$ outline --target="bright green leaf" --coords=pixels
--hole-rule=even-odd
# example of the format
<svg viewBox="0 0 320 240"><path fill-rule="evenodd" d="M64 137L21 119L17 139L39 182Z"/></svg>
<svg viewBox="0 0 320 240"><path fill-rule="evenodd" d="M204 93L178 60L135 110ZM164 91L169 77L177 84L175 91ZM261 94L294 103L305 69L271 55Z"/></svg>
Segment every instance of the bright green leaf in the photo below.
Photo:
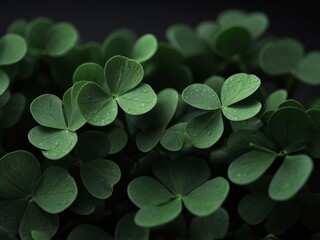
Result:
<svg viewBox="0 0 320 240"><path fill-rule="evenodd" d="M225 117L232 121L241 121L249 119L256 115L260 110L262 106L260 102L253 100L247 99L242 101L223 108L222 111Z"/></svg>
<svg viewBox="0 0 320 240"><path fill-rule="evenodd" d="M231 181L237 184L242 185L248 184L256 180L265 173L265 172L271 165L277 157L277 153L270 153L254 151L246 153L238 158L230 164L228 171L228 176Z"/></svg>
<svg viewBox="0 0 320 240"><path fill-rule="evenodd" d="M27 51L27 45L24 39L20 36L16 34L13 34L9 33L11 34L7 34L0 38L0 66L3 65L8 65L13 64L21 60L25 55Z"/></svg>
<svg viewBox="0 0 320 240"><path fill-rule="evenodd" d="M77 101L77 96L80 89L85 83L84 82L80 83L78 82L71 88L67 90L63 96L62 102L63 102L65 118L68 129L72 131L75 131L82 127L86 122L86 120L82 115L78 106Z"/></svg>
<svg viewBox="0 0 320 240"><path fill-rule="evenodd" d="M139 210L136 215L134 220L137 225L143 227L153 227L162 225L171 221L175 219L181 213L182 209L182 204L180 199L173 199L169 200L165 203L158 205L145 207Z"/></svg>
<svg viewBox="0 0 320 240"><path fill-rule="evenodd" d="M134 221L135 213L129 213L123 217L119 220L116 226L115 233L115 240L135 240L139 239L140 240L148 240L149 238L149 229L147 228L143 228L136 225Z"/></svg>
<svg viewBox="0 0 320 240"><path fill-rule="evenodd" d="M137 40L133 46L132 51L131 57L139 62L144 62L151 58L155 53L157 51L158 43L156 37L151 34L145 34Z"/></svg>
<svg viewBox="0 0 320 240"><path fill-rule="evenodd" d="M229 215L224 209L220 208L213 213L205 217L194 217L191 222L190 225L190 239L193 240L208 240L223 239L227 234L229 226Z"/></svg>
<svg viewBox="0 0 320 240"><path fill-rule="evenodd" d="M231 76L226 79L222 87L221 92L221 101L223 106L228 106L238 102L248 97L254 93L259 87L261 83L260 79L256 76L251 74L251 75L243 73L239 73Z"/></svg>
<svg viewBox="0 0 320 240"><path fill-rule="evenodd" d="M175 197L172 193L167 190L160 182L151 177L143 176L144 177L139 177L130 182L127 189L128 195L130 199L134 204L140 208L144 208L152 206L161 205L167 202Z"/></svg>
<svg viewBox="0 0 320 240"><path fill-rule="evenodd" d="M76 44L79 38L78 33L74 26L68 23L58 23L49 28L47 33L46 34L46 41L45 48L47 52L48 55L54 57L58 57L64 55L70 51Z"/></svg>
<svg viewBox="0 0 320 240"><path fill-rule="evenodd" d="M286 39L282 39L269 43L262 47L259 53L259 62L262 70L269 74L274 75L279 75L289 73L296 69L298 63L303 56L304 50L302 44L296 40L288 38Z"/></svg>
<svg viewBox="0 0 320 240"><path fill-rule="evenodd" d="M33 190L36 185L41 173L40 165L37 159L30 153L22 150L18 150L7 154L3 156L0 160L0 196L8 199L17 198L23 198L28 196Z"/></svg>
<svg viewBox="0 0 320 240"><path fill-rule="evenodd" d="M138 115L143 114L151 110L156 104L157 100L157 96L153 90L148 84L142 83L137 86L137 87L130 91L129 91L123 95L116 97L116 100L120 107L127 113L133 115Z"/></svg>
<svg viewBox="0 0 320 240"><path fill-rule="evenodd" d="M41 209L33 202L29 202L29 203L22 219L19 229L19 234L22 240L34 240L32 237L31 233L32 231L36 231L43 232L46 236L53 237L57 231L59 226L59 219L58 215L54 214L50 214L45 212Z"/></svg>
<svg viewBox="0 0 320 240"><path fill-rule="evenodd" d="M67 238L67 240L84 240L91 239L94 235L94 239L97 240L113 240L113 238L110 234L103 230L93 225L87 224L81 224L74 228L70 233Z"/></svg>
<svg viewBox="0 0 320 240"><path fill-rule="evenodd" d="M110 97L101 87L94 83L88 82L81 88L78 97L78 105L81 112L84 117L90 125L99 126L104 126L109 124L114 121L117 115L118 111L117 105L115 100Z"/></svg>
<svg viewBox="0 0 320 240"><path fill-rule="evenodd" d="M132 89L136 87L142 80L144 75L144 71L142 65L138 62L132 59L127 58L122 56L115 56L110 59L107 62L104 69L105 75L106 80L112 94L116 96L120 96Z"/></svg>
<svg viewBox="0 0 320 240"><path fill-rule="evenodd" d="M295 155L293 156L287 156L282 164L274 176L270 184L268 192L270 197L271 198L277 201L287 200L294 196L305 184L312 172L313 166L313 161L309 156L305 155Z"/></svg>
<svg viewBox="0 0 320 240"><path fill-rule="evenodd" d="M256 225L262 223L269 215L274 207L276 203L275 201L271 200L265 192L256 192L247 195L240 200L238 207L238 212L242 219L247 223L251 225Z"/></svg>
<svg viewBox="0 0 320 240"><path fill-rule="evenodd" d="M211 214L215 211L222 205L226 198L229 192L229 183L224 178L220 177L215 178L210 180L204 183L187 195L182 197L184 203L187 209L193 214L197 216L203 217Z"/></svg>
<svg viewBox="0 0 320 240"><path fill-rule="evenodd" d="M72 178L66 170L60 167L54 166L45 170L40 179L33 193L32 197L33 201L37 204L44 210L49 213L57 213L61 212L71 205L75 199L77 195L77 186L74 179Z"/></svg>
<svg viewBox="0 0 320 240"><path fill-rule="evenodd" d="M81 165L80 169L81 171L81 177L84 185L90 194L99 199L105 199L111 196L113 189L114 185L120 180L121 173L119 168L114 162L107 160L92 160L94 161L89 161Z"/></svg>
<svg viewBox="0 0 320 240"><path fill-rule="evenodd" d="M219 98L217 94L213 89L208 86L204 84L200 84L196 83L189 86L183 91L182 96L183 100L190 105L196 108L204 110L213 110L218 109L221 105Z"/></svg>
<svg viewBox="0 0 320 240"><path fill-rule="evenodd" d="M44 94L34 99L30 106L30 110L33 117L40 125L47 127L59 129L66 129L66 123L64 117L62 106L62 102L61 99L54 95L50 94Z"/></svg>
<svg viewBox="0 0 320 240"><path fill-rule="evenodd" d="M223 120L221 115L221 111L217 110L215 111L206 113L202 115L198 116L194 118L188 123L186 127L186 131L191 141L194 146L201 149L210 147L218 141L222 135L224 130Z"/></svg>
<svg viewBox="0 0 320 240"><path fill-rule="evenodd" d="M103 86L105 83L104 71L102 67L98 64L92 62L88 62L80 65L75 71L73 75L73 83L75 83L81 81L89 81L94 82L101 86Z"/></svg>

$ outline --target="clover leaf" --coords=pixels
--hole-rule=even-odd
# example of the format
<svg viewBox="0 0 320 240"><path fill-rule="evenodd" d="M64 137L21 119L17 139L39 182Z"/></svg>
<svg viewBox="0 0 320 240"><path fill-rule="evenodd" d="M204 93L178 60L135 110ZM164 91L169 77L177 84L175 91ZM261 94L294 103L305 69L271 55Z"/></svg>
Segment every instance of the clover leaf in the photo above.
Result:
<svg viewBox="0 0 320 240"><path fill-rule="evenodd" d="M121 173L117 164L109 160L104 159L109 152L110 146L110 141L108 135L99 131L87 131L79 134L79 139L73 150L73 155L69 154L66 159L62 159L65 163L67 168L72 169L74 174L79 171L81 180L86 190L89 194L98 199L105 199L111 196L115 184L117 184L120 179Z"/></svg>
<svg viewBox="0 0 320 240"><path fill-rule="evenodd" d="M150 86L141 82L143 78L143 69L140 63L134 60L121 56L115 56L108 60L105 66L104 71L105 82L101 84L101 70L99 77L90 79L80 79L87 81L80 90L78 97L78 104L82 114L89 123L96 126L104 126L113 122L117 115L118 109L118 105L127 113L133 115L139 115L147 112L155 106L157 99L156 95ZM80 68L86 67L86 71L96 71L86 65L82 65ZM87 76L93 76L93 73L87 73ZM76 74L76 81L78 81L78 75Z"/></svg>
<svg viewBox="0 0 320 240"><path fill-rule="evenodd" d="M185 158L172 161L159 161L154 166L154 174L161 182L151 177L145 176L139 177L133 180L128 186L128 194L131 201L140 208L135 217L135 223L140 226L145 227L151 227L161 225L169 222L176 218L182 210L182 203L194 215L203 217L209 215L219 208L224 201L229 191L229 184L224 178L220 177L208 180L210 173L209 169L206 163L199 159L195 158ZM195 171L200 173L202 174L195 174Z"/></svg>
<svg viewBox="0 0 320 240"><path fill-rule="evenodd" d="M0 159L0 202L1 210L0 227L13 236L19 232L22 239L31 239L31 231L34 230L42 232L47 236L52 237L56 232L58 228L58 213L63 211L70 206L77 196L77 187L74 180L65 169L58 167L53 167L47 168L41 175L41 169L38 160L30 153L22 150L18 150L7 154Z"/></svg>
<svg viewBox="0 0 320 240"><path fill-rule="evenodd" d="M209 215L205 217L194 217L191 222L190 225L190 235L191 239L205 240L210 239L223 239L226 235L228 231L229 225L229 216L227 212L227 211L222 208L220 208L216 210L216 211Z"/></svg>
<svg viewBox="0 0 320 240"><path fill-rule="evenodd" d="M259 101L245 99L254 93L260 86L260 79L254 75L241 73L230 76L223 84L221 90L220 99L215 91L207 85L201 84L192 84L183 91L182 96L184 101L195 108L208 111L194 118L187 124L186 131L193 145L199 148L208 148L217 142L223 133L224 129L222 114L228 119L232 121L240 121L248 119L256 115L261 110L261 105Z"/></svg>
<svg viewBox="0 0 320 240"><path fill-rule="evenodd" d="M27 45L23 37L20 36L16 34L10 33L9 33L0 38L0 66L9 65L13 64L19 61L26 55L27 49Z"/></svg>
<svg viewBox="0 0 320 240"><path fill-rule="evenodd" d="M78 42L79 35L75 27L69 23L65 22L58 23L54 24L51 19L39 17L32 20L27 24L25 33L27 41L31 51L38 53L47 55L51 57L58 57L63 56L69 52Z"/></svg>
<svg viewBox="0 0 320 240"><path fill-rule="evenodd" d="M103 44L102 51L105 60L109 60L111 58L116 55L122 55L133 59L141 63L146 61L153 57L157 50L158 46L158 42L154 35L150 34L146 34L137 39L135 35L131 30L127 29L120 29L110 34Z"/></svg>
<svg viewBox="0 0 320 240"><path fill-rule="evenodd" d="M318 79L319 73L319 68L317 67L320 61L320 53L315 51L311 52L310 52L303 57L298 63L296 75L298 79L305 83L310 85L314 85L319 84L319 77Z"/></svg>
<svg viewBox="0 0 320 240"><path fill-rule="evenodd" d="M290 199L303 187L313 171L313 162L311 158L304 154L294 154L304 148L313 136L313 124L311 119L305 111L295 107L279 107L271 116L268 122L268 131L278 145L278 150L273 149L256 142L251 142L250 145L257 150L247 152L236 159L231 163L228 169L228 175L230 180L237 184L243 185L251 183L255 181L263 175L270 167L274 162L282 160L281 164L272 179L268 189L268 194L271 199L279 201Z"/></svg>
<svg viewBox="0 0 320 240"><path fill-rule="evenodd" d="M93 235L96 240L113 240L113 238L110 234L103 230L102 229L90 224L82 224L77 226L70 232L70 233L67 238L67 240L83 240L92 238Z"/></svg>
<svg viewBox="0 0 320 240"><path fill-rule="evenodd" d="M28 134L29 141L35 146L42 150L43 155L50 159L55 160L62 158L72 150L77 141L77 135L75 131L85 124L85 120L81 114L76 102L79 89L80 82L65 92L62 102L57 96L50 94L45 94L38 97L31 103L30 110L33 117L41 126L34 127Z"/></svg>
<svg viewBox="0 0 320 240"><path fill-rule="evenodd" d="M136 143L139 150L143 152L148 152L154 148L159 142L164 134L169 123L173 117L175 113L178 106L179 96L176 90L172 89L165 89L157 94L157 102L155 106L152 110L145 114L141 116L131 116L130 121L134 124L144 122L143 129L136 136Z"/></svg>
<svg viewBox="0 0 320 240"><path fill-rule="evenodd" d="M296 40L288 38L280 39L276 41L271 42L262 47L259 53L259 62L262 70L269 74L275 75L279 75L289 73L295 70L298 63L302 58L304 51L303 47L300 42Z"/></svg>

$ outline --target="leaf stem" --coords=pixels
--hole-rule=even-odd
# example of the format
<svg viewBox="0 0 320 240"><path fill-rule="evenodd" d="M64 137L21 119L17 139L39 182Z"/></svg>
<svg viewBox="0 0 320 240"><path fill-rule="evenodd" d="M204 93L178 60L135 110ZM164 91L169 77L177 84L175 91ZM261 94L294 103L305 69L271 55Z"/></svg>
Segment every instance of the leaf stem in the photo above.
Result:
<svg viewBox="0 0 320 240"><path fill-rule="evenodd" d="M269 153L275 154L275 152L265 147L258 145L254 143L249 143L249 146L256 149L257 150L258 150Z"/></svg>

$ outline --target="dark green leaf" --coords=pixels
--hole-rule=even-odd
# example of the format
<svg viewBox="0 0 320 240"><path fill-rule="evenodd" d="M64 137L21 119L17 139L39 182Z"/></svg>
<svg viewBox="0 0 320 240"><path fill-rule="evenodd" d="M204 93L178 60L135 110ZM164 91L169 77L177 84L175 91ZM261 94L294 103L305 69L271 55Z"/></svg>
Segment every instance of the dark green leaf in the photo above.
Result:
<svg viewBox="0 0 320 240"><path fill-rule="evenodd" d="M313 161L309 156L305 155L295 155L293 156L287 156L282 164L274 176L270 184L268 192L270 197L275 200L280 201L287 200L294 196L305 184L312 172L313 168Z"/></svg>
<svg viewBox="0 0 320 240"><path fill-rule="evenodd" d="M127 113L131 115L138 115L143 114L151 110L156 104L157 100L157 96L153 90L148 84L142 83L135 88L120 96L116 96L116 100L120 107Z"/></svg>
<svg viewBox="0 0 320 240"><path fill-rule="evenodd" d="M108 60L112 57L117 55L121 55L129 57L132 50L132 47L136 38L135 34L132 30L123 28L125 29L119 29L111 33L107 38L104 43L102 47L102 51L104 59L104 60Z"/></svg>
<svg viewBox="0 0 320 240"><path fill-rule="evenodd" d="M268 126L268 130L270 133L279 144L286 153L296 152L302 149L310 140L313 136L313 124L311 119L304 111L294 107L284 107L274 112L271 116L269 120Z"/></svg>
<svg viewBox="0 0 320 240"><path fill-rule="evenodd" d="M50 94L44 94L34 99L30 106L30 110L33 117L40 125L47 127L59 129L65 129L67 128L63 112L61 99L54 95Z"/></svg>
<svg viewBox="0 0 320 240"><path fill-rule="evenodd" d="M299 41L292 39L289 38L285 39L281 39L267 44L260 50L259 55L259 62L262 70L269 74L275 75L279 75L289 73L295 70L299 61L302 58L304 51L303 47Z"/></svg>
<svg viewBox="0 0 320 240"><path fill-rule="evenodd" d="M309 53L302 58L299 62L297 68L297 72L296 74L299 79L305 83L311 85L316 85L320 83L320 81L319 77L320 71L318 67L320 62L320 53L315 51Z"/></svg>
<svg viewBox="0 0 320 240"><path fill-rule="evenodd" d="M43 233L47 236L49 237L53 237L57 231L59 226L59 220L58 215L54 214L50 214L45 212L38 207L34 202L29 202L29 203L22 219L19 230L19 234L22 239L27 240L34 240L32 237L32 231L38 231Z"/></svg>
<svg viewBox="0 0 320 240"><path fill-rule="evenodd" d="M201 39L207 44L210 46L214 45L213 44L214 38L218 31L218 24L212 21L204 21L199 24L196 29L197 34L199 37Z"/></svg>
<svg viewBox="0 0 320 240"><path fill-rule="evenodd" d="M230 122L233 131L246 130L258 130L262 127L263 123L262 122L259 118L255 117L253 117L251 118L246 120L234 122L235 121Z"/></svg>
<svg viewBox="0 0 320 240"><path fill-rule="evenodd" d="M277 157L277 153L270 153L254 151L246 153L238 158L230 164L228 171L228 176L231 181L237 184L243 185L248 184L256 180L265 173L265 172L271 165Z"/></svg>
<svg viewBox="0 0 320 240"><path fill-rule="evenodd" d="M307 111L306 112L311 119L313 123L314 130L317 134L318 133L320 132L320 109L310 109Z"/></svg>
<svg viewBox="0 0 320 240"><path fill-rule="evenodd" d="M38 161L31 153L22 150L18 150L7 154L3 156L0 160L0 197L4 197L8 199L17 198L22 198L27 197L31 194L33 190L36 185L41 173L41 169Z"/></svg>
<svg viewBox="0 0 320 240"><path fill-rule="evenodd" d="M171 161L167 161L163 160L158 162L154 164L153 171L154 175L173 193L177 195L186 195L195 189L209 178L210 174L210 170L207 164L202 159L191 157L183 157Z"/></svg>
<svg viewBox="0 0 320 240"><path fill-rule="evenodd" d="M262 223L269 215L274 207L276 203L276 202L271 200L265 192L256 192L247 195L240 200L238 207L238 212L242 219L247 223L251 225L256 225Z"/></svg>
<svg viewBox="0 0 320 240"><path fill-rule="evenodd" d="M256 115L260 110L262 106L260 102L254 100L248 99L246 99L242 101L223 108L222 111L225 117L232 121L241 121L249 119Z"/></svg>
<svg viewBox="0 0 320 240"><path fill-rule="evenodd" d="M186 133L186 127L187 123L183 122L175 125L174 125L165 131L160 140L161 145L166 149L170 151L178 151L182 149L184 145L187 138Z"/></svg>
<svg viewBox="0 0 320 240"><path fill-rule="evenodd" d="M88 82L81 88L78 97L78 105L81 112L84 117L87 121L89 123L95 126L104 126L109 124L114 121L117 115L118 111L117 105L115 100L98 85L94 83Z"/></svg>
<svg viewBox="0 0 320 240"><path fill-rule="evenodd" d="M205 217L194 217L191 222L190 225L190 239L193 240L208 240L223 239L227 234L229 226L229 215L224 209L220 208L213 213Z"/></svg>
<svg viewBox="0 0 320 240"><path fill-rule="evenodd" d="M154 35L150 34L145 34L147 35L144 35L138 39L137 40L133 46L132 51L131 57L139 62L144 62L148 60L154 55L157 50L158 44L157 40Z"/></svg>
<svg viewBox="0 0 320 240"><path fill-rule="evenodd" d="M172 43L181 53L183 55L186 57L190 57L191 56L205 51L204 45L202 43L198 37L195 31L188 26L186 25L181 24L177 24L172 26L167 30L166 35L170 43Z"/></svg>
<svg viewBox="0 0 320 240"><path fill-rule="evenodd" d="M91 239L94 235L94 239L97 240L113 240L113 238L110 234L99 228L93 225L87 224L83 224L79 225L72 230L68 236L67 240L84 240Z"/></svg>
<svg viewBox="0 0 320 240"><path fill-rule="evenodd" d="M127 144L128 140L128 136L125 130L121 128L111 128L107 133L108 136L110 141L111 146L110 147L109 154L115 154L121 151Z"/></svg>
<svg viewBox="0 0 320 240"><path fill-rule="evenodd" d="M27 201L23 199L12 199L8 200L0 200L0 229L3 230L9 234L7 235L13 236L17 235L19 230L19 226L24 213L27 205ZM0 240L1 238L1 233L0 235Z"/></svg>
<svg viewBox="0 0 320 240"><path fill-rule="evenodd" d="M278 203L275 207L273 211L267 220L265 224L265 227L266 231L278 235L284 233L298 220L300 213L300 207L296 204L292 202L286 202L284 203Z"/></svg>
<svg viewBox="0 0 320 240"><path fill-rule="evenodd" d="M43 17L38 17L31 20L31 21L27 23L25 31L25 34L29 49L33 52L41 51L44 50L46 42L44 35L53 24L53 20Z"/></svg>
<svg viewBox="0 0 320 240"><path fill-rule="evenodd" d="M110 143L108 135L103 132L99 131L88 131L81 133L81 134L74 150L76 157L82 160L82 161L91 160L101 159L108 155L108 154L110 147Z"/></svg>
<svg viewBox="0 0 320 240"><path fill-rule="evenodd" d="M230 26L220 30L215 39L215 48L218 53L224 57L229 59L233 57L238 56L244 55L247 51L251 43L251 36L248 30L242 27L236 26Z"/></svg>
<svg viewBox="0 0 320 240"><path fill-rule="evenodd" d="M306 110L304 106L299 102L293 99L289 99L280 104L278 108L290 107L294 107L300 109L304 111Z"/></svg>
<svg viewBox="0 0 320 240"><path fill-rule="evenodd" d="M24 39L20 36L19 35L10 33L11 34L7 34L0 38L0 66L5 65L9 65L17 62L21 60L25 55L27 51L27 45Z"/></svg>
<svg viewBox="0 0 320 240"><path fill-rule="evenodd" d="M238 102L248 97L254 93L259 87L261 83L260 79L256 76L251 74L251 75L243 73L239 73L231 76L226 79L222 87L221 92L221 101L223 106L226 107L233 104Z"/></svg>
<svg viewBox="0 0 320 240"><path fill-rule="evenodd" d="M9 77L5 72L0 69L0 94L1 96L8 87L9 87L10 81Z"/></svg>
<svg viewBox="0 0 320 240"><path fill-rule="evenodd" d="M180 199L172 199L164 203L159 205L153 206L144 207L138 211L135 217L135 223L139 226L148 228L149 227L153 227L162 225L171 221L175 219L181 213L182 209L182 204Z"/></svg>
<svg viewBox="0 0 320 240"><path fill-rule="evenodd" d="M119 168L114 162L107 160L93 160L82 164L80 168L81 172L81 177L84 185L90 194L99 199L105 199L111 196L113 191L113 187L120 179L121 173Z"/></svg>
<svg viewBox="0 0 320 240"><path fill-rule="evenodd" d="M104 68L106 80L112 94L116 96L120 96L132 89L136 87L142 80L144 75L144 71L142 65L138 62L132 59L127 58L122 56L115 56L109 59Z"/></svg>
<svg viewBox="0 0 320 240"><path fill-rule="evenodd" d="M206 216L211 214L215 211L222 205L226 198L229 192L229 185L228 181L221 177L217 177L204 183L187 195L182 197L184 203L187 209L193 214L201 217Z"/></svg>
<svg viewBox="0 0 320 240"><path fill-rule="evenodd" d="M156 147L165 131L165 129L161 127L155 128L157 127L152 127L154 128L151 128L143 130L136 135L136 144L138 148L141 152L148 152L152 150L152 149Z"/></svg>
<svg viewBox="0 0 320 240"><path fill-rule="evenodd" d="M129 213L123 217L119 220L116 226L115 233L115 240L135 240L139 239L140 240L148 240L149 238L149 229L147 228L143 228L136 225L134 221L135 213Z"/></svg>
<svg viewBox="0 0 320 240"><path fill-rule="evenodd" d="M32 197L33 201L37 204L44 210L49 213L57 213L61 212L71 205L75 199L77 195L77 186L74 179L72 178L66 170L60 167L55 166L47 169L42 175L33 193Z"/></svg>
<svg viewBox="0 0 320 240"><path fill-rule="evenodd" d="M172 199L176 197L170 192L158 181L151 177L143 176L144 177L139 177L130 182L127 189L128 195L130 199L134 204L140 208L145 208L147 207L161 205L167 202Z"/></svg>
<svg viewBox="0 0 320 240"><path fill-rule="evenodd" d="M49 29L48 30L46 34L46 39L45 48L48 55L54 57L58 57L64 55L70 51L76 44L78 40L78 33L74 26L68 23L59 23L54 25Z"/></svg>
<svg viewBox="0 0 320 240"><path fill-rule="evenodd" d="M265 111L272 110L276 110L280 105L281 104L287 99L288 94L286 90L284 89L281 89L277 90L268 96L265 103L264 108Z"/></svg>
<svg viewBox="0 0 320 240"><path fill-rule="evenodd" d="M194 146L201 149L210 147L218 141L222 135L224 130L223 120L221 115L221 111L217 110L215 111L206 113L201 115L194 118L188 123L186 127L186 131L191 141Z"/></svg>
<svg viewBox="0 0 320 240"><path fill-rule="evenodd" d="M183 100L190 105L196 108L204 110L213 110L218 109L221 105L219 98L217 94L213 89L208 86L204 84L200 84L196 83L198 84L193 84L189 86L183 91L182 96Z"/></svg>
<svg viewBox="0 0 320 240"><path fill-rule="evenodd" d="M35 240L51 240L51 238L45 233L41 231L33 230L31 232L32 239Z"/></svg>
<svg viewBox="0 0 320 240"><path fill-rule="evenodd" d="M12 94L9 100L6 104L2 109L4 116L4 117L1 124L3 128L7 128L11 127L17 123L20 119L25 109L26 104L27 100L25 96L23 94L19 93L15 93L13 94Z"/></svg>

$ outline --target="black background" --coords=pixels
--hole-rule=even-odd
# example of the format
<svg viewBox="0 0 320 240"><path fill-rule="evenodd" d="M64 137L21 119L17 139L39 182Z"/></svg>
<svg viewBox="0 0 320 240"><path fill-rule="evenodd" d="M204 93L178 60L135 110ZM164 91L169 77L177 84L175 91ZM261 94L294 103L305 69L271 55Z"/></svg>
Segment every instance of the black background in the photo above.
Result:
<svg viewBox="0 0 320 240"><path fill-rule="evenodd" d="M245 10L249 12L256 11L261 11L266 13L270 19L270 24L268 32L282 37L293 37L300 41L305 47L306 51L315 50L320 50L320 15L315 3L311 3L308 1L297 1L297 3L281 1L263 0L202 0L176 1L172 0L158 1L133 1L115 0L111 1L101 0L80 0L76 2L66 0L62 1L46 1L26 0L24 1L0 1L0 35L4 34L8 25L15 19L22 18L29 20L35 17L44 16L51 18L56 21L67 21L73 23L79 30L82 40L85 42L93 41L102 42L110 32L118 28L125 27L131 28L139 35L147 33L153 33L161 40L165 40L165 32L168 27L175 23L184 23L195 26L202 21L207 20L214 20L221 11L232 8L236 8ZM309 95L313 95L319 91L318 87L300 85L294 97L302 101Z"/></svg>

